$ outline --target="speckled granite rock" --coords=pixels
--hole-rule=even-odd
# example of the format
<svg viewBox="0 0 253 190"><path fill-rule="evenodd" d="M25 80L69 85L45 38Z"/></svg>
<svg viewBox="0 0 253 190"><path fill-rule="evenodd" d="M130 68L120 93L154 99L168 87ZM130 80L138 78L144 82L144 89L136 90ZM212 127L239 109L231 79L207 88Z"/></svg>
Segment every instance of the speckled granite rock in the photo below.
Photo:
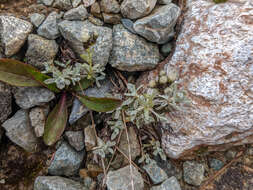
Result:
<svg viewBox="0 0 253 190"><path fill-rule="evenodd" d="M80 5L79 7L72 9L68 10L70 11L65 12L64 17L62 17L66 20L84 20L88 17L88 13L85 7L83 6L85 5Z"/></svg>
<svg viewBox="0 0 253 190"><path fill-rule="evenodd" d="M72 6L75 8L79 6L81 4L82 0L72 0Z"/></svg>
<svg viewBox="0 0 253 190"><path fill-rule="evenodd" d="M169 72L170 67L180 68L180 78L179 83L188 92L190 101L192 102L190 107L181 108L187 112L182 112L172 113L173 117L167 116L171 121L171 126L174 130L174 134L164 131L162 138L162 145L168 156L175 158L191 153L189 151L201 145L236 145L253 142L253 87L252 83L253 79L253 32L252 17L253 5L251 0L241 0L239 4L231 1L220 4L216 4L208 0L192 0L188 2L188 10L185 14L184 23L177 41L176 49L172 58L166 66Z"/></svg>
<svg viewBox="0 0 253 190"><path fill-rule="evenodd" d="M196 186L199 186L202 182L204 179L204 170L205 172L204 165L202 164L200 164L194 161L185 161L183 165L184 177L184 181L189 184Z"/></svg>
<svg viewBox="0 0 253 190"><path fill-rule="evenodd" d="M180 184L179 183L176 177L173 176L163 182L162 184L157 186L153 186L150 190L181 190Z"/></svg>
<svg viewBox="0 0 253 190"><path fill-rule="evenodd" d="M11 87L7 85L4 83L0 82L0 109L1 107L0 112L0 123L4 122L8 117L11 113L12 109L12 100Z"/></svg>
<svg viewBox="0 0 253 190"><path fill-rule="evenodd" d="M117 0L101 0L100 4L101 10L102 12L109 13L119 13L120 11L120 6Z"/></svg>
<svg viewBox="0 0 253 190"><path fill-rule="evenodd" d="M47 6L51 6L53 4L54 0L37 0L37 3L42 3Z"/></svg>
<svg viewBox="0 0 253 190"><path fill-rule="evenodd" d="M143 168L149 176L153 183L154 184L158 184L166 180L168 177L164 170L157 165L156 162L150 162L152 163L143 166Z"/></svg>
<svg viewBox="0 0 253 190"><path fill-rule="evenodd" d="M4 15L0 16L0 46L2 46L5 54L8 57L12 56L18 52L25 42L28 36L32 31L32 24L24 20L11 16L2 16Z"/></svg>
<svg viewBox="0 0 253 190"><path fill-rule="evenodd" d="M120 14L114 14L106 13L102 13L103 18L105 23L114 24L119 24L122 18Z"/></svg>
<svg viewBox="0 0 253 190"><path fill-rule="evenodd" d="M174 34L174 27L180 14L180 8L176 5L172 3L170 3L170 4L162 6L156 9L149 15L141 19L137 20L134 24L134 29L137 33L145 38L150 41L155 42L159 44L163 44L167 42L172 37L170 36Z"/></svg>
<svg viewBox="0 0 253 190"><path fill-rule="evenodd" d="M31 22L35 27L39 27L42 23L44 20L45 19L45 15L37 13L32 13L34 14L30 14L29 17Z"/></svg>
<svg viewBox="0 0 253 190"><path fill-rule="evenodd" d="M159 53L158 46L152 43L148 42L144 39L134 34L133 34L126 29L125 29L123 25L119 24L118 25L114 25L113 30L113 48L111 54L111 56L109 62L112 66L120 70L125 71L142 71L154 68L158 63L159 61Z"/></svg>
<svg viewBox="0 0 253 190"><path fill-rule="evenodd" d="M72 4L71 0L54 0L53 7L63 10L68 10L72 8Z"/></svg>
<svg viewBox="0 0 253 190"><path fill-rule="evenodd" d="M82 131L67 131L66 133L65 131L65 136L66 136L68 141L70 145L78 151L80 151L84 149L84 136Z"/></svg>

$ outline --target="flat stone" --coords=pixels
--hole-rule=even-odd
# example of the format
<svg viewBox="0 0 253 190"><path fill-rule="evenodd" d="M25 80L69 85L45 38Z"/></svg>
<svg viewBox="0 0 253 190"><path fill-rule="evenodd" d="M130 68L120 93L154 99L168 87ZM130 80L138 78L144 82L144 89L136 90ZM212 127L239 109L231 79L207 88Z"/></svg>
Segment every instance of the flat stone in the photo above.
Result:
<svg viewBox="0 0 253 190"><path fill-rule="evenodd" d="M49 174L54 175L60 175L71 176L77 174L82 163L85 153L84 151L79 152L75 151L72 147L65 142L63 142L60 146L55 153L54 157L48 169Z"/></svg>
<svg viewBox="0 0 253 190"><path fill-rule="evenodd" d="M39 27L45 19L45 15L37 13L32 13L34 14L30 14L29 17L31 22L35 27Z"/></svg>
<svg viewBox="0 0 253 190"><path fill-rule="evenodd" d="M14 116L13 116L2 124L2 126L5 130L6 132L6 136L13 142L24 149L29 152L33 152L36 151L36 147L38 146L38 140L35 135L31 126L30 125L29 117L28 115L28 111L24 110L20 110L16 112Z"/></svg>
<svg viewBox="0 0 253 190"><path fill-rule="evenodd" d="M133 27L134 23L132 20L128 19L121 19L121 21L124 27L129 31L134 34L137 34L134 29Z"/></svg>
<svg viewBox="0 0 253 190"><path fill-rule="evenodd" d="M67 131L66 133L65 131L65 136L66 136L68 141L70 145L78 151L80 151L84 149L84 136L82 131Z"/></svg>
<svg viewBox="0 0 253 190"><path fill-rule="evenodd" d="M150 164L142 166L144 167L142 168L146 171L153 183L154 184L158 184L166 180L168 177L164 170L159 167L156 163L157 162L151 162Z"/></svg>
<svg viewBox="0 0 253 190"><path fill-rule="evenodd" d="M55 98L55 97L54 93L47 89L42 87L19 87L15 93L14 94L15 99L17 104L23 109L27 109L31 108L35 106L42 105L50 101Z"/></svg>
<svg viewBox="0 0 253 190"><path fill-rule="evenodd" d="M120 14L114 14L106 13L102 13L103 18L105 23L112 24L118 24L120 23L122 18Z"/></svg>
<svg viewBox="0 0 253 190"><path fill-rule="evenodd" d="M60 15L56 12L51 12L46 19L40 26L37 31L38 35L39 35L48 39L54 40L60 36L60 33L58 28L58 24L60 17Z"/></svg>
<svg viewBox="0 0 253 190"><path fill-rule="evenodd" d="M72 8L72 4L71 0L55 0L53 4L53 7L63 10L68 10Z"/></svg>
<svg viewBox="0 0 253 190"><path fill-rule="evenodd" d="M41 176L37 177L34 183L34 190L88 190L80 183L70 179L58 176Z"/></svg>
<svg viewBox="0 0 253 190"><path fill-rule="evenodd" d="M165 5L172 3L172 0L158 0L158 2L157 0L158 4Z"/></svg>
<svg viewBox="0 0 253 190"><path fill-rule="evenodd" d="M49 40L42 37L38 35L32 34L31 33L28 37L28 48L26 54L27 62L35 67L36 67L39 69L44 70L44 64L47 63L53 63L55 57L58 52L58 46L55 40Z"/></svg>
<svg viewBox="0 0 253 190"><path fill-rule="evenodd" d="M252 110L253 100L253 89L252 85L253 75L253 55L251 50L253 47L253 27L250 17L250 13L253 9L252 0L242 0L239 4L235 2L229 2L220 4L216 4L208 0L188 1L187 11L184 15L184 24L182 25L181 32L178 37L174 54L169 62L166 66L168 73L171 67L178 69L180 78L178 83L191 95L187 98L191 101L191 105L180 108L187 111L171 112L168 118L175 134L164 132L162 136L162 144L165 151L169 157L176 158L187 154L191 154L193 149L201 145L208 145L208 152L213 147L221 147L229 144L229 148L234 145L252 143L253 139L253 114Z"/></svg>
<svg viewBox="0 0 253 190"><path fill-rule="evenodd" d="M171 4L162 6L154 10L150 15L138 20L134 23L134 29L137 33L145 38L150 41L155 42L159 44L163 44L167 42L168 42L171 37L171 34L174 34L174 27L180 14L180 8L176 5L172 3Z"/></svg>
<svg viewBox="0 0 253 190"><path fill-rule="evenodd" d="M159 56L159 51L158 46L152 43L148 42L144 39L138 36L133 34L123 27L123 25L119 24L118 25L114 25L113 30L113 48L111 54L111 56L109 62L112 66L120 70L125 71L143 71L148 70L153 68L158 64L160 55Z"/></svg>
<svg viewBox="0 0 253 190"><path fill-rule="evenodd" d="M4 51L4 54L8 57L12 56L18 52L25 42L29 34L30 33L31 33L33 28L32 24L24 20L11 16L2 16L4 15L0 16L0 46L2 46Z"/></svg>
<svg viewBox="0 0 253 190"><path fill-rule="evenodd" d="M79 7L72 9L71 9L65 13L63 18L66 20L86 20L84 19L88 18L88 13L85 7L83 6L85 5L80 5Z"/></svg>
<svg viewBox="0 0 253 190"><path fill-rule="evenodd" d="M85 128L84 131L85 141L85 145L86 151L91 151L96 145L96 138L95 134L96 135L94 131L94 128L91 126L89 126Z"/></svg>
<svg viewBox="0 0 253 190"><path fill-rule="evenodd" d="M82 0L72 0L72 6L75 8L79 6L81 4Z"/></svg>
<svg viewBox="0 0 253 190"><path fill-rule="evenodd" d="M11 87L7 85L4 83L0 82L0 109L1 107L0 112L0 124L4 122L8 117L11 114L12 110L12 100Z"/></svg>
<svg viewBox="0 0 253 190"><path fill-rule="evenodd" d="M149 190L181 190L180 184L179 183L177 179L175 179L177 178L173 176L171 177L162 183L162 184L158 186L154 186Z"/></svg>
<svg viewBox="0 0 253 190"><path fill-rule="evenodd" d="M120 6L118 2L116 1L118 0L101 0L100 3L101 11L107 13L119 13L120 11Z"/></svg>
<svg viewBox="0 0 253 190"><path fill-rule="evenodd" d="M157 0L124 0L121 4L121 12L124 17L131 19L135 19L143 17L147 15L152 11L156 4Z"/></svg>
<svg viewBox="0 0 253 190"><path fill-rule="evenodd" d="M132 181L133 179L134 189L137 190L143 190L144 188L144 183L141 175L138 171L133 165L132 168L132 174L134 175L130 175L130 166L126 166L126 167L119 169L115 171L109 171L106 177L106 183L108 190L122 190L122 187L124 187L124 190L132 190Z"/></svg>
<svg viewBox="0 0 253 190"><path fill-rule="evenodd" d="M213 159L209 159L209 164L212 169L216 170L220 170L224 165L224 163L220 160L212 158Z"/></svg>
<svg viewBox="0 0 253 190"><path fill-rule="evenodd" d="M95 0L83 0L83 3L85 7L89 7L97 1Z"/></svg>
<svg viewBox="0 0 253 190"><path fill-rule="evenodd" d="M199 186L202 182L204 179L204 172L205 170L203 165L198 163L194 161L186 161L185 163L184 161L183 167L184 177L184 181L189 184L196 186Z"/></svg>

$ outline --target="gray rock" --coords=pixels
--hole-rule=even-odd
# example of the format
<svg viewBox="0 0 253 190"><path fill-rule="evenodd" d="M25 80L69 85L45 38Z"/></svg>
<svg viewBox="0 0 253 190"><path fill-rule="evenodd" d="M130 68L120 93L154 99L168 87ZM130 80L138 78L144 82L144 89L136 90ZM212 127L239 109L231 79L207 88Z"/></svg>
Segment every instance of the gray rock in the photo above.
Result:
<svg viewBox="0 0 253 190"><path fill-rule="evenodd" d="M0 109L1 107L0 112L0 124L6 120L11 113L12 111L12 100L11 87L1 82L0 83Z"/></svg>
<svg viewBox="0 0 253 190"><path fill-rule="evenodd" d="M69 41L71 46L77 54L78 55L84 54L86 52L82 44L88 41L90 36L94 35L98 35L98 37L95 44L91 45L90 48L93 53L92 57L93 63L98 64L102 66L104 66L107 64L112 47L112 31L110 28L98 26L93 25L93 24L86 20L87 21L67 21L65 20L59 24L59 28L63 37Z"/></svg>
<svg viewBox="0 0 253 190"><path fill-rule="evenodd" d="M172 3L172 0L158 0L158 2L157 0L158 4L165 5Z"/></svg>
<svg viewBox="0 0 253 190"><path fill-rule="evenodd" d="M114 14L106 13L102 13L103 18L105 23L114 24L119 24L122 18L120 14Z"/></svg>
<svg viewBox="0 0 253 190"><path fill-rule="evenodd" d="M152 187L151 190L181 190L180 184L179 183L177 179L173 176L171 177L162 183L161 185Z"/></svg>
<svg viewBox="0 0 253 190"><path fill-rule="evenodd" d="M37 177L34 183L34 190L88 190L80 183L67 178L62 177L58 176L40 176L38 177Z"/></svg>
<svg viewBox="0 0 253 190"><path fill-rule="evenodd" d="M97 26L103 26L104 24L105 23L101 20L97 18L92 15L89 15L88 19L90 23L91 23Z"/></svg>
<svg viewBox="0 0 253 190"><path fill-rule="evenodd" d="M97 1L95 0L83 0L83 3L85 7L89 7Z"/></svg>
<svg viewBox="0 0 253 190"><path fill-rule="evenodd" d="M0 145L1 143L2 138L4 131L0 126Z"/></svg>
<svg viewBox="0 0 253 190"><path fill-rule="evenodd" d="M237 153L235 150L229 150L225 153L225 157L227 160L231 160L235 158Z"/></svg>
<svg viewBox="0 0 253 190"><path fill-rule="evenodd" d="M136 34L136 33L133 27L134 23L132 20L128 19L121 19L121 21L124 27L131 32L131 33Z"/></svg>
<svg viewBox="0 0 253 190"><path fill-rule="evenodd" d="M82 1L83 0L72 0L72 6L75 8L79 6Z"/></svg>
<svg viewBox="0 0 253 190"><path fill-rule="evenodd" d="M156 162L151 162L150 164L142 166L144 167L142 168L146 171L153 183L154 184L158 184L164 181L168 178L167 174L164 171L164 170L157 166Z"/></svg>
<svg viewBox="0 0 253 190"><path fill-rule="evenodd" d="M158 46L152 43L147 42L146 40L138 36L131 33L120 24L116 25L114 25L113 30L113 48L111 54L111 56L109 62L112 66L120 70L125 71L143 71L154 68L157 64L158 64L160 55L159 54Z"/></svg>
<svg viewBox="0 0 253 190"><path fill-rule="evenodd" d="M60 18L60 15L56 12L51 12L46 19L40 26L37 31L37 33L41 36L52 40L57 38L61 35L60 34L58 27L58 23Z"/></svg>
<svg viewBox="0 0 253 190"><path fill-rule="evenodd" d="M71 0L55 0L54 4L53 2L53 7L63 10L68 10L72 8L72 4Z"/></svg>
<svg viewBox="0 0 253 190"><path fill-rule="evenodd" d="M94 131L94 128L90 125L84 129L85 145L86 151L91 151L96 145L96 135Z"/></svg>
<svg viewBox="0 0 253 190"><path fill-rule="evenodd" d="M121 4L121 12L124 17L131 19L135 19L143 17L147 15L152 11L156 4L157 0L124 0Z"/></svg>
<svg viewBox="0 0 253 190"><path fill-rule="evenodd" d="M133 179L134 189L137 190L143 190L144 188L144 183L141 175L138 171L133 165L132 168L132 176L131 178L130 171L130 166L126 166L126 167L119 169L115 171L109 171L109 172L106 179L106 183L108 190L122 190L123 186L124 188L124 190L132 190L132 181Z"/></svg>
<svg viewBox="0 0 253 190"><path fill-rule="evenodd" d="M67 131L65 134L70 145L78 151L80 151L84 149L84 136L82 131Z"/></svg>
<svg viewBox="0 0 253 190"><path fill-rule="evenodd" d="M41 1L36 3L41 3L47 6L51 6L52 5L54 0L38 0Z"/></svg>
<svg viewBox="0 0 253 190"><path fill-rule="evenodd" d="M38 146L38 140L35 135L31 126L30 125L29 117L28 115L28 111L24 110L20 110L16 112L15 115L3 123L2 126L4 128L6 132L6 136L13 142L24 149L29 152L33 152L36 151L36 147Z"/></svg>
<svg viewBox="0 0 253 190"><path fill-rule="evenodd" d="M180 8L176 5L172 3L171 4L162 6L154 10L150 15L138 20L134 23L134 29L137 33L145 38L150 41L155 42L159 44L163 44L167 42L168 42L171 37L172 34L174 34L174 27L180 14Z"/></svg>
<svg viewBox="0 0 253 190"><path fill-rule="evenodd" d="M55 97L54 93L47 89L42 87L19 87L15 93L14 94L14 95L16 102L20 107L24 109L28 109L35 106L42 105L50 101L55 98Z"/></svg>
<svg viewBox="0 0 253 190"><path fill-rule="evenodd" d="M209 159L209 164L212 169L216 170L220 170L224 165L225 164L221 161L217 159L211 158L213 159Z"/></svg>
<svg viewBox="0 0 253 190"><path fill-rule="evenodd" d="M72 108L71 111L69 118L69 122L71 125L74 124L74 123L88 112L88 110L76 97L73 102Z"/></svg>
<svg viewBox="0 0 253 190"><path fill-rule="evenodd" d="M58 47L57 43L53 40L48 40L40 36L34 34L30 34L28 38L28 48L26 54L27 62L32 65L40 69L44 70L44 64L47 63L53 63L55 57L58 51Z"/></svg>
<svg viewBox="0 0 253 190"><path fill-rule="evenodd" d="M253 57L251 49L253 48L253 27L248 16L248 10L253 10L253 5L251 0L244 0L239 4L235 2L216 4L207 0L199 0L197 1L188 1L187 10L184 14L184 22L177 40L176 47L174 54L169 62L165 67L168 73L171 67L178 69L180 78L178 82L190 95L188 98L191 103L189 106L182 106L181 109L187 111L171 112L167 117L171 122L171 126L176 134L163 133L162 138L162 144L164 149L169 157L176 158L188 154L201 145L207 145L209 150L223 148L227 145L232 146L252 143L253 127L253 114L252 110L253 100L252 75L253 77Z"/></svg>
<svg viewBox="0 0 253 190"><path fill-rule="evenodd" d="M35 27L39 27L45 19L45 15L37 13L32 13L34 14L30 14L29 17L31 22Z"/></svg>
<svg viewBox="0 0 253 190"><path fill-rule="evenodd" d="M116 1L118 0L101 0L100 3L101 11L107 13L119 13L120 11L120 6L118 2Z"/></svg>
<svg viewBox="0 0 253 190"><path fill-rule="evenodd" d="M31 125L34 129L35 135L38 137L42 137L44 133L44 128L47 117L47 115L49 111L49 107L35 107L30 110L29 115Z"/></svg>
<svg viewBox="0 0 253 190"><path fill-rule="evenodd" d="M80 5L79 7L71 9L65 13L63 18L66 20L86 20L84 19L88 18L88 13L85 7L83 6L85 5Z"/></svg>
<svg viewBox="0 0 253 190"><path fill-rule="evenodd" d="M173 47L171 42L169 42L167 43L162 45L161 49L161 53L165 56L168 56L170 52L171 52Z"/></svg>
<svg viewBox="0 0 253 190"><path fill-rule="evenodd" d="M32 24L28 22L18 18L11 16L2 16L4 15L0 16L0 46L2 46L5 54L8 57L12 56L18 52L25 42L29 34L30 33L31 33L33 28Z"/></svg>
<svg viewBox="0 0 253 190"><path fill-rule="evenodd" d="M202 182L204 179L204 167L203 165L198 163L194 161L186 161L185 163L184 161L183 167L184 177L184 181L189 184L196 186L199 186Z"/></svg>
<svg viewBox="0 0 253 190"><path fill-rule="evenodd" d="M77 152L69 145L65 142L63 142L60 146L55 153L54 157L48 169L49 174L54 175L58 175L71 176L77 174L82 163L85 153L84 151Z"/></svg>

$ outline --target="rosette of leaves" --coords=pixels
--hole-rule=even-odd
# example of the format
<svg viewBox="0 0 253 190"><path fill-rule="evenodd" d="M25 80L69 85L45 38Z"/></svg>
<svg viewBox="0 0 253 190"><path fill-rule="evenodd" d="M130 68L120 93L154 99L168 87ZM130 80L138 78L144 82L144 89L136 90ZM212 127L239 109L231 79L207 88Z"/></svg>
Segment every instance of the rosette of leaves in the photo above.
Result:
<svg viewBox="0 0 253 190"><path fill-rule="evenodd" d="M98 146L93 148L92 151L93 149L93 153L98 155L102 157L103 158L105 158L106 154L110 153L113 154L114 152L112 148L113 147L114 147L116 143L114 142L108 141L105 143L102 139L98 137L97 140L97 142Z"/></svg>
<svg viewBox="0 0 253 190"><path fill-rule="evenodd" d="M4 82L10 85L21 87L37 87L41 86L47 88L53 92L59 94L61 98L51 112L50 112L46 121L44 134L43 139L46 145L53 145L61 136L64 131L67 124L68 113L67 108L67 96L74 96L78 98L88 109L93 110L99 112L106 112L111 111L115 109L121 105L121 100L116 98L106 98L108 97L101 98L91 97L87 96L80 92L81 88L83 90L91 86L96 80L97 75L97 71L92 70L92 72L86 72L82 70L82 65L72 66L68 63L65 65L59 62L55 64L63 67L63 70L57 69L53 66L47 66L46 73L51 73L51 76L41 72L32 66L13 59L0 59L0 81ZM89 67L92 67L91 63Z"/></svg>

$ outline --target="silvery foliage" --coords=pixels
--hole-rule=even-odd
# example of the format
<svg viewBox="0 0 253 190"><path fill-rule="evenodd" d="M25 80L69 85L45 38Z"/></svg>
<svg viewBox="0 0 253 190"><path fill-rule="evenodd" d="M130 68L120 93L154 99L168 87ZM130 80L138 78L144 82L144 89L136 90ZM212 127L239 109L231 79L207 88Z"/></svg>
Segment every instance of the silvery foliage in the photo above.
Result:
<svg viewBox="0 0 253 190"><path fill-rule="evenodd" d="M106 154L110 154L109 153L113 154L114 152L112 148L114 146L115 146L116 143L114 142L108 141L105 143L102 139L98 137L97 139L98 141L97 140L98 145L99 146L95 147L92 149L94 154L97 154L103 158L105 158Z"/></svg>
<svg viewBox="0 0 253 190"><path fill-rule="evenodd" d="M111 136L111 140L115 140L115 139L118 135L123 128L124 130L124 124L121 118L119 120L113 121L107 121L107 123L110 127L112 131L113 131Z"/></svg>

